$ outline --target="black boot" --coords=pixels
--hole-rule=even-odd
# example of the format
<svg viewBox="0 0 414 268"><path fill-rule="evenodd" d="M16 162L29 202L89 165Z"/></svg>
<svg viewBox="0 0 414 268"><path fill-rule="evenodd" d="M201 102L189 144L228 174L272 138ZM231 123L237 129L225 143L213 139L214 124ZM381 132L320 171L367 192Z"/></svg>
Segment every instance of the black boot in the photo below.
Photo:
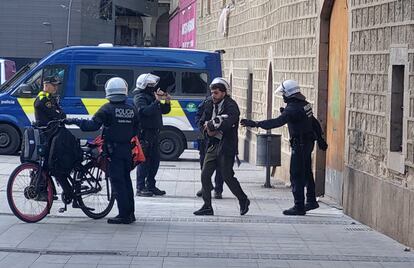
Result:
<svg viewBox="0 0 414 268"><path fill-rule="evenodd" d="M240 215L245 215L249 210L250 201L247 197L246 199L239 201L240 207Z"/></svg>
<svg viewBox="0 0 414 268"><path fill-rule="evenodd" d="M312 202L306 202L305 205L305 211L314 210L312 209L317 209L319 206L318 202L316 201Z"/></svg>
<svg viewBox="0 0 414 268"><path fill-rule="evenodd" d="M215 190L214 194L214 198L217 199L222 199L222 193L220 192L216 192Z"/></svg>
<svg viewBox="0 0 414 268"><path fill-rule="evenodd" d="M131 222L131 223L136 221L136 218L134 213L132 212L129 217Z"/></svg>
<svg viewBox="0 0 414 268"><path fill-rule="evenodd" d="M286 215L305 215L306 213L305 209L303 208L305 207L300 207L295 205L295 206L292 207L288 209L283 211L283 214Z"/></svg>
<svg viewBox="0 0 414 268"><path fill-rule="evenodd" d="M193 213L194 215L201 216L214 215L214 212L212 207L208 205L206 205L204 204L201 208Z"/></svg>
<svg viewBox="0 0 414 268"><path fill-rule="evenodd" d="M150 191L154 194L152 195L161 196L162 196L166 194L166 191L162 190L158 189L160 188L155 187L151 189L148 190Z"/></svg>
<svg viewBox="0 0 414 268"><path fill-rule="evenodd" d="M128 224L132 223L132 221L131 217L128 216L127 218L123 217L121 217L117 216L113 218L109 218L107 221L108 224Z"/></svg>

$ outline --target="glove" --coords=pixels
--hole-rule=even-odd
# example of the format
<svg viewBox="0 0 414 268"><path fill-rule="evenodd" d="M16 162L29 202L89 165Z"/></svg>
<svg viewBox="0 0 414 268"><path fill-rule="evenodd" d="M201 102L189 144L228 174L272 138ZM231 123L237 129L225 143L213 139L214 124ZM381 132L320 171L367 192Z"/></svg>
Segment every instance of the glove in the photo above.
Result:
<svg viewBox="0 0 414 268"><path fill-rule="evenodd" d="M280 113L284 113L283 112L285 108L284 107L280 107L279 109Z"/></svg>
<svg viewBox="0 0 414 268"><path fill-rule="evenodd" d="M81 120L77 118L67 118L65 119L64 120L64 124L69 125L77 125L79 126L81 122Z"/></svg>
<svg viewBox="0 0 414 268"><path fill-rule="evenodd" d="M245 127L258 127L258 123L255 121L247 119L241 119L240 124Z"/></svg>
<svg viewBox="0 0 414 268"><path fill-rule="evenodd" d="M328 146L328 145L324 139L322 138L318 140L317 143L320 150L325 151L327 150Z"/></svg>

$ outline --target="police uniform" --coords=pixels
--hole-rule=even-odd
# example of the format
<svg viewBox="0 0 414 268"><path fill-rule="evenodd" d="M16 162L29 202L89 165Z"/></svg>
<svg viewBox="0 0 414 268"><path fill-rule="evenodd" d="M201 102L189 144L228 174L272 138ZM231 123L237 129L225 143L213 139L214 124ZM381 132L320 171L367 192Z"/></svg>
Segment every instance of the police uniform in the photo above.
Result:
<svg viewBox="0 0 414 268"><path fill-rule="evenodd" d="M124 101L120 102L112 102L112 101L102 106L95 114L91 120L86 120L72 119L66 121L79 125L80 129L84 131L97 131L102 125L104 126L102 134L104 138L104 147L110 158L109 167L109 175L114 196L117 202L119 213L114 222L109 222L114 219L109 219L107 223L130 223L135 220L134 211L134 197L130 173L130 169L132 164L131 145L131 140L137 133L139 125L138 114L135 108Z"/></svg>
<svg viewBox="0 0 414 268"><path fill-rule="evenodd" d="M36 124L39 126L46 126L50 121L55 120L62 119L66 118L66 115L60 106L58 102L56 97L49 93L45 91L41 91L37 96L34 103L35 116Z"/></svg>
<svg viewBox="0 0 414 268"><path fill-rule="evenodd" d="M162 103L155 98L153 88L145 88L143 89L136 89L134 97L134 106L138 109L140 121L140 139L145 142L146 142L147 146L145 151L146 161L138 166L137 171L137 191L138 195L149 196L148 193L156 195L164 195L166 191L159 190L156 186L156 182L155 177L158 171L160 160L159 135L160 130L163 126L162 114L168 114L171 110L171 103Z"/></svg>
<svg viewBox="0 0 414 268"><path fill-rule="evenodd" d="M313 126L315 118L314 118L311 106L302 94L299 93L289 98L284 97L284 100L287 104L278 118L255 122L243 119L241 123L247 126L253 126L260 127L264 129L271 129L280 127L287 124L290 137L290 144L292 149L291 153L290 170L290 178L295 205L292 212L303 215L305 214L305 203L304 188L307 187L306 202L312 204L317 204L315 194L315 185L313 176L311 155L314 147L315 136ZM253 122L253 124L248 123Z"/></svg>

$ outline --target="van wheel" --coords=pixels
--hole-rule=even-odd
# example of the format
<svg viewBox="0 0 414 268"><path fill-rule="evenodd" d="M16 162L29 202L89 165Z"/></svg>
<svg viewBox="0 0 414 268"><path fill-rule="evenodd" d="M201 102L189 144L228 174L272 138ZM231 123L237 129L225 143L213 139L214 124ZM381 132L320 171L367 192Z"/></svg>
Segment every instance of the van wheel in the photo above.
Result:
<svg viewBox="0 0 414 268"><path fill-rule="evenodd" d="M14 154L18 150L20 143L20 136L18 131L13 127L7 124L0 124L0 154Z"/></svg>
<svg viewBox="0 0 414 268"><path fill-rule="evenodd" d="M168 129L166 130L162 130L160 133L160 154L161 160L171 161L176 160L177 160L184 150L184 142L181 135L176 131Z"/></svg>

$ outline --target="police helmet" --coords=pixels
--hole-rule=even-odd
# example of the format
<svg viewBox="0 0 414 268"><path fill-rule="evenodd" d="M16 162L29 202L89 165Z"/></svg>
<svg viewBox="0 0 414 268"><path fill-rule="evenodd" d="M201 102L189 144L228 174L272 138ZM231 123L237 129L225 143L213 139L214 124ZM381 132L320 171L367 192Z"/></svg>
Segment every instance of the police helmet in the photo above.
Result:
<svg viewBox="0 0 414 268"><path fill-rule="evenodd" d="M276 94L280 94L288 98L297 93L300 93L300 88L297 81L293 80L284 80L276 90Z"/></svg>
<svg viewBox="0 0 414 268"><path fill-rule="evenodd" d="M144 73L139 76L136 81L136 89L134 90L146 89L151 88L155 90L155 89L158 84L160 80L160 77L150 73Z"/></svg>
<svg viewBox="0 0 414 268"><path fill-rule="evenodd" d="M221 91L224 92L228 91L230 89L230 85L228 83L224 78L220 77L215 77L217 78L214 78L210 85L210 89L217 88Z"/></svg>
<svg viewBox="0 0 414 268"><path fill-rule="evenodd" d="M106 82L105 86L106 98L111 101L117 102L124 101L127 99L128 90L128 86L127 82L123 79L119 77L113 77Z"/></svg>

